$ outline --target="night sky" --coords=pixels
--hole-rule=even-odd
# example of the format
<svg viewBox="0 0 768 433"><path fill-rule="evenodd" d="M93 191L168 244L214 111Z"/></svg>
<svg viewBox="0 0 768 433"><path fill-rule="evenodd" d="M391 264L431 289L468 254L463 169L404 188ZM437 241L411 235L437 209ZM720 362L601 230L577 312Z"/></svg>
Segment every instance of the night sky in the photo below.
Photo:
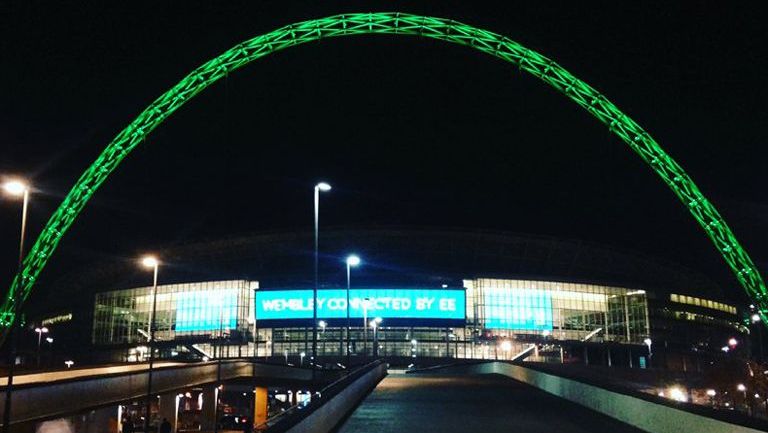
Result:
<svg viewBox="0 0 768 433"><path fill-rule="evenodd" d="M318 179L333 183L333 191L323 197L322 224L337 226L403 225L497 229L583 240L639 251L704 272L730 290L741 291L705 235L665 185L620 140L574 103L508 64L465 47L413 37L367 36L328 40L292 48L252 63L205 91L156 130L105 183L66 236L41 280L41 299L54 294L56 276L105 258L126 259L159 247L241 233L277 229L312 229L312 187ZM29 229L32 240L78 177L104 147L138 113L195 67L246 39L292 22L346 12L395 10L450 18L500 33L551 58L607 96L649 132L683 166L725 218L764 274L768 271L768 200L765 193L767 101L768 39L765 14L733 2L429 2L191 2L63 2L13 1L0 5L0 174L27 176L39 190L32 198ZM15 268L20 207L3 198L0 207L0 280L6 286Z"/></svg>

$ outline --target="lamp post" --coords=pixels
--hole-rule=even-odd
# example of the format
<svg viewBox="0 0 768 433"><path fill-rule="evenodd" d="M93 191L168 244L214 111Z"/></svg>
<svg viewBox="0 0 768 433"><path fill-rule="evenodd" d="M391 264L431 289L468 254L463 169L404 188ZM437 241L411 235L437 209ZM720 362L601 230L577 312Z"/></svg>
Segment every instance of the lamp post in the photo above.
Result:
<svg viewBox="0 0 768 433"><path fill-rule="evenodd" d="M347 318L346 335L346 348L347 368L349 369L351 365L350 350L350 299L351 277L351 267L360 265L361 259L356 255L349 255L346 260L347 282L346 299L346 314Z"/></svg>
<svg viewBox="0 0 768 433"><path fill-rule="evenodd" d="M755 313L751 317L751 322L756 325L758 332L757 339L758 337L759 357L759 361L762 362L764 356L763 349L762 327L763 329L762 323L758 323L761 321L760 315Z"/></svg>
<svg viewBox="0 0 768 433"><path fill-rule="evenodd" d="M48 357L49 359L47 365L51 367L53 360L53 349L52 344L54 340L52 337L48 337L47 336L46 341L48 344Z"/></svg>
<svg viewBox="0 0 768 433"><path fill-rule="evenodd" d="M38 334L37 351L37 365L38 369L40 366L40 362L41 354L40 356L41 348L42 334L44 333L48 333L49 331L47 327L38 327L34 329L36 330L34 331Z"/></svg>
<svg viewBox="0 0 768 433"><path fill-rule="evenodd" d="M153 270L152 304L149 319L149 360L147 386L146 406L145 417L145 432L149 432L152 396L152 379L154 355L155 329L154 325L156 310L158 272L159 262L157 258L153 256L145 256L140 263L145 267Z"/></svg>
<svg viewBox="0 0 768 433"><path fill-rule="evenodd" d="M370 324L373 330L373 344L372 353L374 358L378 358L378 327L380 323L384 320L380 317L376 317L375 319L370 322Z"/></svg>
<svg viewBox="0 0 768 433"><path fill-rule="evenodd" d="M316 362L317 350L317 307L318 285L319 285L318 278L319 256L318 250L319 242L318 244L319 237L318 233L319 229L319 200L320 192L327 192L331 190L331 186L327 183L321 182L314 186L314 276L313 299L313 333L312 356L313 362ZM313 372L313 382L314 380L314 372L315 368L313 364L312 370Z"/></svg>
<svg viewBox="0 0 768 433"><path fill-rule="evenodd" d="M20 180L11 180L1 185L6 194L16 197L22 197L22 214L17 273L18 282L16 288L17 289L13 294L13 310L12 321L9 326L10 339L9 364L3 420L3 433L9 433L10 429L14 368L16 360L18 327L19 323L17 319L20 312L20 304L22 299L20 293L23 287L23 276L21 275L23 260L26 225L29 194L30 188L26 183Z"/></svg>
<svg viewBox="0 0 768 433"><path fill-rule="evenodd" d="M363 353L365 358L367 358L367 325L368 327L367 318L367 312L370 301L370 298L366 297L363 301L363 320L364 340Z"/></svg>
<svg viewBox="0 0 768 433"><path fill-rule="evenodd" d="M646 338L643 340L644 344L648 347L648 353L649 367L651 367L652 361L652 354L653 356L652 349L652 342L651 338Z"/></svg>

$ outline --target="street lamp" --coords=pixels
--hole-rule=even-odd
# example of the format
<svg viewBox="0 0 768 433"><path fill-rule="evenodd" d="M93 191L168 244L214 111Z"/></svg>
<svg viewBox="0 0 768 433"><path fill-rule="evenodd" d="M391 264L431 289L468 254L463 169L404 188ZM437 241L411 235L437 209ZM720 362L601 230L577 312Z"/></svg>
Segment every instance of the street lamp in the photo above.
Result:
<svg viewBox="0 0 768 433"><path fill-rule="evenodd" d="M142 258L141 263L144 267L154 270L153 271L152 305L150 310L148 335L149 337L149 363L147 385L145 428L145 432L149 431L152 395L152 379L154 355L155 329L154 323L156 313L157 291L159 260L153 256L149 255Z"/></svg>
<svg viewBox="0 0 768 433"><path fill-rule="evenodd" d="M345 261L346 265L347 277L346 305L347 321L346 334L347 340L346 344L347 354L347 368L349 368L351 364L350 353L350 298L351 276L351 267L357 267L361 262L360 257L354 254L347 257Z"/></svg>
<svg viewBox="0 0 768 433"><path fill-rule="evenodd" d="M71 367L74 363L74 361L70 360L68 360L64 362L68 369L71 368Z"/></svg>
<svg viewBox="0 0 768 433"><path fill-rule="evenodd" d="M323 355L324 354L325 354L326 345L325 344L325 331L327 326L327 322L323 320L320 320L318 324L318 325L321 329L322 349L321 351ZM318 361L317 359L313 361L316 363Z"/></svg>
<svg viewBox="0 0 768 433"><path fill-rule="evenodd" d="M303 367L303 360L306 355L305 352L301 352L300 355L300 367Z"/></svg>
<svg viewBox="0 0 768 433"><path fill-rule="evenodd" d="M643 340L644 344L648 347L648 354L649 364L650 364L652 357L653 353L652 352L652 342L651 338L648 337Z"/></svg>
<svg viewBox="0 0 768 433"><path fill-rule="evenodd" d="M709 389L706 391L706 395L710 398L710 402L713 407L714 407L714 399L716 395L716 391L713 389Z"/></svg>
<svg viewBox="0 0 768 433"><path fill-rule="evenodd" d="M367 357L367 324L368 326L367 313L368 308L370 305L370 298L366 297L363 301L363 321L364 339L364 343L363 347L364 357L368 358Z"/></svg>
<svg viewBox="0 0 768 433"><path fill-rule="evenodd" d="M728 346L732 347L732 348L738 345L738 340L735 338L731 337L728 341Z"/></svg>
<svg viewBox="0 0 768 433"><path fill-rule="evenodd" d="M508 360L509 358L509 353L512 348L512 345L510 341L506 340L501 343L501 348L504 353L505 351L505 355Z"/></svg>
<svg viewBox="0 0 768 433"><path fill-rule="evenodd" d="M378 331L377 333L378 325L384 320L380 317L376 317L376 318L370 321L370 325L373 330L373 348L372 353L374 357L378 357Z"/></svg>
<svg viewBox="0 0 768 433"><path fill-rule="evenodd" d="M37 351L37 366L39 369L40 365L40 354L42 335L44 333L48 333L49 331L47 327L37 327L34 331L38 334Z"/></svg>
<svg viewBox="0 0 768 433"><path fill-rule="evenodd" d="M321 182L314 185L314 276L313 299L313 333L312 358L316 364L317 358L317 308L318 286L319 284L318 279L319 255L318 251L319 247L319 200L320 192L327 192L331 190L331 186L327 183ZM314 365L313 367L313 381L314 379Z"/></svg>
<svg viewBox="0 0 768 433"><path fill-rule="evenodd" d="M3 420L3 433L10 433L11 411L13 384L14 366L16 361L17 343L17 331L18 323L16 320L20 311L21 293L24 278L22 274L22 270L27 214L30 186L22 180L14 179L6 182L1 186L7 195L15 197L22 197L22 214L20 238L18 259L17 274L18 282L15 286L16 289L12 295L13 307L13 313L9 327L11 342L11 348L9 352L9 365L7 381Z"/></svg>
<svg viewBox="0 0 768 433"><path fill-rule="evenodd" d="M759 352L759 359L761 362L764 356L763 349L762 324L759 323L761 320L760 314L755 313L751 315L751 320L753 325L757 324L757 336Z"/></svg>

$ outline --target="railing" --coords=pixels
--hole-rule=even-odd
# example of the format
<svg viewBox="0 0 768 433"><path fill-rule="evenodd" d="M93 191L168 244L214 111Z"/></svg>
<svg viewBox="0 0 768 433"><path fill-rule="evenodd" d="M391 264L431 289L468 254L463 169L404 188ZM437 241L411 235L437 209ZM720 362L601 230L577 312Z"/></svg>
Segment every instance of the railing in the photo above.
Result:
<svg viewBox="0 0 768 433"><path fill-rule="evenodd" d="M309 399L295 405L257 426L254 430L270 433L282 433L292 430L326 404L330 402L357 381L367 375L376 372L371 378L371 383L364 387L368 392L386 375L386 365L379 359L356 369L343 377L331 383L319 391L314 392ZM338 414L336 421L340 420L346 413ZM359 400L353 403L358 404Z"/></svg>

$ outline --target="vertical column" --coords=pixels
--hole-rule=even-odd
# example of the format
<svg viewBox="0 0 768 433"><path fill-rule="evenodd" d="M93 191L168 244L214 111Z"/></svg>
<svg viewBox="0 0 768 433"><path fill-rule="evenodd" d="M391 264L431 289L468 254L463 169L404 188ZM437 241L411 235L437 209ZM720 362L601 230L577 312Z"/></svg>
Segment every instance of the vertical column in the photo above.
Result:
<svg viewBox="0 0 768 433"><path fill-rule="evenodd" d="M215 417L216 413L216 397L218 390L215 385L207 385L203 387L203 393L201 413L201 431L213 431L216 423Z"/></svg>
<svg viewBox="0 0 768 433"><path fill-rule="evenodd" d="M161 424L165 418L171 425L171 432L175 433L177 428L178 412L178 405L179 401L177 393L168 393L160 396L159 403L158 419Z"/></svg>
<svg viewBox="0 0 768 433"><path fill-rule="evenodd" d="M262 424L267 421L268 407L267 387L256 387L254 390L254 400L253 423L254 427Z"/></svg>

